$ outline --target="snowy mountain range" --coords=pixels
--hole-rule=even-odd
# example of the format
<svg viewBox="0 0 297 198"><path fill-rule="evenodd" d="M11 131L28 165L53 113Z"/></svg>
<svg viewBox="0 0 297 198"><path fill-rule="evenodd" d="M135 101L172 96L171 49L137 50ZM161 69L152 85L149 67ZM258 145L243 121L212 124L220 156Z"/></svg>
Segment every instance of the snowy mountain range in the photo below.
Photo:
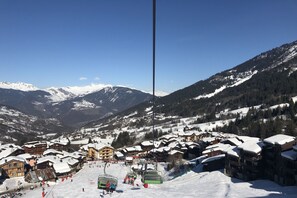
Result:
<svg viewBox="0 0 297 198"><path fill-rule="evenodd" d="M81 87L76 86L70 87L39 89L30 84L22 83L12 83L2 82L0 85L0 104L14 108L25 114L35 116L44 119L51 118L55 118L59 120L63 123L69 126L78 126L84 123L102 118L114 114L150 99L151 95L131 88L98 84L92 84L87 86Z"/></svg>

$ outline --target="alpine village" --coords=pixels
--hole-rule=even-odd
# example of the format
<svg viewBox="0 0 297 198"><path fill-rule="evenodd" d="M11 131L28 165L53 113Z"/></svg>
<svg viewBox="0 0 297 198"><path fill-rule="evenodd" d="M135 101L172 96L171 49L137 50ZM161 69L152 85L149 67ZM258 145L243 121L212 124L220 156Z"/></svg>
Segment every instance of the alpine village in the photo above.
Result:
<svg viewBox="0 0 297 198"><path fill-rule="evenodd" d="M55 183L73 179L84 167L91 166L97 162L103 162L98 169L104 170L104 174L97 174L96 188L103 189L111 188L109 182L117 189L117 185L130 179L140 178L143 186L148 189L153 185L161 185L191 171L198 173L220 170L226 176L244 181L269 180L281 186L297 186L297 180L297 41L295 41L262 53L255 57L233 68L214 75L209 78L162 97L156 97L154 127L152 121L152 95L147 93L125 87L106 87L78 96L65 96L68 92L62 88L42 90L30 89L31 84L0 82L0 129L1 133L0 158L0 176L1 180L0 191L3 197L17 195L27 189L32 191ZM110 173L105 175L105 168L117 162L132 168L125 178L116 178ZM161 163L165 171L157 171L156 164L160 168ZM63 92L65 98L58 97Z"/></svg>

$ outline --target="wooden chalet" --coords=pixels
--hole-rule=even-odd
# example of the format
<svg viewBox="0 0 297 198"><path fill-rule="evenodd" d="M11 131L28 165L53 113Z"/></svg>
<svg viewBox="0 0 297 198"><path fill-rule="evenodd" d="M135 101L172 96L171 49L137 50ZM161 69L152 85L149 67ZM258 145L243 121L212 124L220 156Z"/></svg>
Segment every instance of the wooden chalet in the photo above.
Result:
<svg viewBox="0 0 297 198"><path fill-rule="evenodd" d="M12 156L16 156L24 153L24 149L23 149L19 146L12 144L3 144L5 145L0 145L0 160L7 157Z"/></svg>
<svg viewBox="0 0 297 198"><path fill-rule="evenodd" d="M68 151L70 143L68 142L53 142L55 143L50 143L49 147L50 149L54 149L58 151Z"/></svg>
<svg viewBox="0 0 297 198"><path fill-rule="evenodd" d="M205 149L202 153L203 155L207 155L209 157L217 156L218 155L225 154L227 150L232 146L228 144L217 143L219 144L214 144L207 147Z"/></svg>
<svg viewBox="0 0 297 198"><path fill-rule="evenodd" d="M147 152L156 147L154 147L154 142L152 141L145 141L140 144L142 151Z"/></svg>
<svg viewBox="0 0 297 198"><path fill-rule="evenodd" d="M16 177L20 177L24 176L24 170L25 160L22 158L14 156L10 156L6 158L3 158L0 162L0 169L4 170L3 171L3 177L9 178Z"/></svg>
<svg viewBox="0 0 297 198"><path fill-rule="evenodd" d="M166 161L170 164L170 167L168 168L171 168L175 166L175 165L179 165L181 164L183 159L183 155L184 153L180 151L176 150L170 150L172 151L168 152L168 156Z"/></svg>
<svg viewBox="0 0 297 198"><path fill-rule="evenodd" d="M124 148L123 151L125 156L132 156L130 157L137 156L139 153L143 152L142 147L138 145L139 146L128 147Z"/></svg>
<svg viewBox="0 0 297 198"><path fill-rule="evenodd" d="M26 153L30 153L28 154L34 155L41 156L46 149L47 151L47 143L45 142L35 141L31 141L33 142L27 142L24 146L23 144L23 148L25 152Z"/></svg>
<svg viewBox="0 0 297 198"><path fill-rule="evenodd" d="M37 183L43 181L56 181L56 176L55 172L53 168L47 168L45 169L37 169L33 171L28 172L25 176L25 181L29 183Z"/></svg>

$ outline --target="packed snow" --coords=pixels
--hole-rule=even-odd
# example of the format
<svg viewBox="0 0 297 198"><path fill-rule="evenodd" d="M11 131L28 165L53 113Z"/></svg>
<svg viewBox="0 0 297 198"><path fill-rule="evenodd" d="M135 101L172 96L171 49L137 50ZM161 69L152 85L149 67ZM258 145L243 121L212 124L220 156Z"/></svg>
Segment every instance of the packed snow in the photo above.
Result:
<svg viewBox="0 0 297 198"><path fill-rule="evenodd" d="M130 167L125 166L123 163L111 164L107 167L106 172L118 178L118 186L115 193L103 195L103 190L97 188L97 178L99 174L103 174L103 166L102 162L89 162L76 174L71 178L64 180L59 179L57 183L49 183L49 186L45 185L46 197L61 198L67 198L80 197L85 198L106 197L137 198L141 197L143 198L160 197L165 198L180 197L185 198L200 197L231 197L235 198L250 197L264 197L277 196L296 197L297 189L295 186L289 187L283 187L271 181L265 180L259 180L247 182L225 176L222 171L204 172L197 173L193 171L186 172L185 174L168 181L166 181L162 184L149 184L148 188L144 188L138 175L134 186L122 183L125 176L130 171ZM43 189L38 186L33 190L28 190L21 192L23 193L22 197L28 198L35 197L40 197Z"/></svg>

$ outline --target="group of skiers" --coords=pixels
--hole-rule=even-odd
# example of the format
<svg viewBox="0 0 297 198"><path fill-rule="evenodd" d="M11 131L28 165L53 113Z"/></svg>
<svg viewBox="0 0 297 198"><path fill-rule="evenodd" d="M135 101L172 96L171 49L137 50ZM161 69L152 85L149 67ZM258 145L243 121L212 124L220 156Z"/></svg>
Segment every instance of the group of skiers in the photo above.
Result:
<svg viewBox="0 0 297 198"><path fill-rule="evenodd" d="M111 192L111 193L116 189L116 185L115 184L110 182L111 181L107 181L106 186L106 190L107 192Z"/></svg>
<svg viewBox="0 0 297 198"><path fill-rule="evenodd" d="M130 184L134 186L134 183L136 178L127 176L124 178L124 182L122 183L125 183Z"/></svg>

